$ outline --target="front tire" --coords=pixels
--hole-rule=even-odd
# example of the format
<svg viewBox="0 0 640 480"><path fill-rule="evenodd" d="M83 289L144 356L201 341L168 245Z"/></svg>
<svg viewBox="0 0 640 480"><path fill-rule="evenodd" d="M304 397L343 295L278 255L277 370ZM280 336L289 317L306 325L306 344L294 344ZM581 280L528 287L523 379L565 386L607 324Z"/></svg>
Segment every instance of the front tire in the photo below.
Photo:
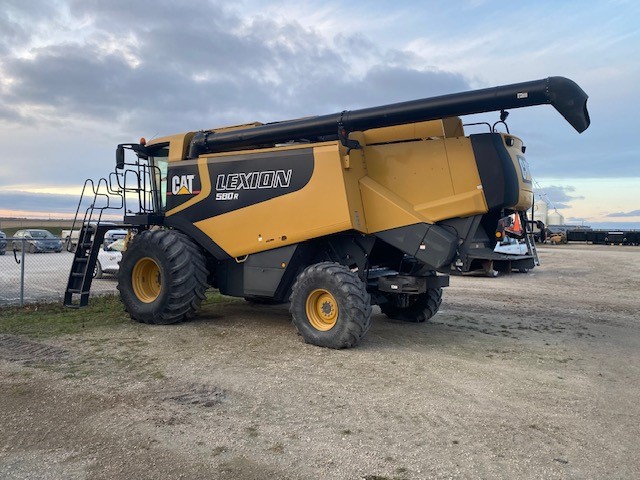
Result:
<svg viewBox="0 0 640 480"><path fill-rule="evenodd" d="M201 250L189 237L175 230L148 230L136 235L123 255L118 273L118 287L121 299L131 317L136 321L152 324L166 324L177 323L193 317L200 308L207 286L207 272L204 255Z"/></svg>
<svg viewBox="0 0 640 480"><path fill-rule="evenodd" d="M405 307L398 307L394 302L392 296L387 303L380 305L381 311L389 318L408 322L419 323L425 322L434 316L438 311L442 301L442 288L430 288L424 293L411 296L409 305Z"/></svg>
<svg viewBox="0 0 640 480"><path fill-rule="evenodd" d="M292 289L290 312L293 318L293 323L306 343L337 349L352 347L359 343L371 326L371 312L370 297L362 280L345 266L331 262L323 262L308 267L299 275Z"/></svg>

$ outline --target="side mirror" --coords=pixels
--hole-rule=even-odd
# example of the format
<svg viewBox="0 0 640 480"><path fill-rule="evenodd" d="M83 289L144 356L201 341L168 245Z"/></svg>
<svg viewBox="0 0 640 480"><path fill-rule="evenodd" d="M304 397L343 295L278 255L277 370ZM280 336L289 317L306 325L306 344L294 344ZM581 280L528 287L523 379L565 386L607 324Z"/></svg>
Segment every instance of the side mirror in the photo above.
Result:
<svg viewBox="0 0 640 480"><path fill-rule="evenodd" d="M117 149L116 150L116 169L122 169L124 168L125 160L125 155L124 148L122 145L118 145Z"/></svg>

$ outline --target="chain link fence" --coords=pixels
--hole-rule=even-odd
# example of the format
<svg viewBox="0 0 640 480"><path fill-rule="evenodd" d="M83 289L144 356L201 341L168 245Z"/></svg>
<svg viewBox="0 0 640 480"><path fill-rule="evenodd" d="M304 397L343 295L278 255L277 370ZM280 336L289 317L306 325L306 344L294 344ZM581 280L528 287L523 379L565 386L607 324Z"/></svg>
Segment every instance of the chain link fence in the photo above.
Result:
<svg viewBox="0 0 640 480"><path fill-rule="evenodd" d="M21 306L31 303L62 302L64 295L74 254L65 250L62 242L58 240L44 247L44 241L37 244L32 240L16 237L0 238L0 306ZM105 262L109 261L113 268L100 272L99 278L94 278L91 289L92 295L108 294L117 293L116 287L117 281L115 274L119 258L115 258L115 253L102 250L99 257Z"/></svg>

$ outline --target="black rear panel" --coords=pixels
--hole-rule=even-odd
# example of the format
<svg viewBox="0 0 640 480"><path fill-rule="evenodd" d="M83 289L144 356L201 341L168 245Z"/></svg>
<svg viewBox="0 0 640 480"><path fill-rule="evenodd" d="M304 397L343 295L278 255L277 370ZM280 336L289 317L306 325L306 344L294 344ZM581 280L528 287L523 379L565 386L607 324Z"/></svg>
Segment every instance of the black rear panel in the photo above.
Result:
<svg viewBox="0 0 640 480"><path fill-rule="evenodd" d="M503 142L501 135L496 133L470 135L470 137L482 185L489 210L515 204L518 202L519 189L518 176L511 158Z"/></svg>

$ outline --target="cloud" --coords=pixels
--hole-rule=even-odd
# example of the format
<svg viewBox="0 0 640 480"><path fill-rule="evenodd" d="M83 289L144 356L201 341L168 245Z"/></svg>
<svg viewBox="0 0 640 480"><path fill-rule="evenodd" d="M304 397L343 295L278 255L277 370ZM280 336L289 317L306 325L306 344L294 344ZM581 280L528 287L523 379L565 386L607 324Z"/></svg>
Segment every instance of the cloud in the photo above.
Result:
<svg viewBox="0 0 640 480"><path fill-rule="evenodd" d="M6 209L28 211L48 211L52 213L75 213L78 203L79 197L74 195L35 193L13 191L9 192L5 191L0 191L0 204Z"/></svg>
<svg viewBox="0 0 640 480"><path fill-rule="evenodd" d="M330 39L294 21L275 21L264 18L244 19L225 7L223 2L197 1L186 8L174 2L83 1L71 1L55 11L47 10L53 20L74 29L75 36L52 37L45 42L17 33L14 42L22 42L20 53L7 54L0 65L0 79L7 79L0 91L0 124L4 122L4 157L14 161L28 158L29 168L0 168L0 186L23 184L79 184L87 177L105 176L111 170L114 146L118 143L156 136L255 121L269 122L396 102L469 89L469 85L463 76L431 67L412 68L413 56L402 51L381 49L360 34L342 34ZM22 15L13 15L15 31L27 30ZM367 58L369 63L356 66L353 58Z"/></svg>
<svg viewBox="0 0 640 480"><path fill-rule="evenodd" d="M604 216L608 217L633 217L640 216L640 209L636 210L634 210L627 212L619 212L611 213Z"/></svg>
<svg viewBox="0 0 640 480"><path fill-rule="evenodd" d="M365 8L354 2L290 0L224 2L220 0L194 0L186 4L168 0L53 0L5 0L0 11L0 162L0 187L29 184L79 186L86 177L106 176L112 167L115 144L161 135L256 121L268 122L367 107L561 74L574 78L588 93L593 126L580 136L550 107L512 110L508 121L512 132L524 139L533 174L542 178L640 177L640 163L629 139L633 136L633 113L628 104L638 80L638 70L632 61L637 35L635 3L621 4L603 25L602 14L611 8L581 9L577 17L571 4L550 24L546 9L515 6L508 11L488 3L479 8L454 6L435 9L408 2L373 2ZM569 187L555 187L548 195L559 209L579 199ZM497 14L511 27L492 29ZM497 113L484 115L480 120L497 121ZM527 14L527 26L513 20ZM568 27L564 17L582 33Z"/></svg>
<svg viewBox="0 0 640 480"><path fill-rule="evenodd" d="M550 186L536 189L535 193L540 197L549 203L551 207L558 209L570 208L569 203L577 200L581 200L585 198L584 196L572 195L572 194L576 189L572 186L566 186L552 185Z"/></svg>
<svg viewBox="0 0 640 480"><path fill-rule="evenodd" d="M3 0L2 7L0 10L0 53L5 54L11 51L15 48L23 45L34 37L39 29L34 27L44 21L48 22L53 18L58 17L57 6L54 2L46 0L35 0L27 2L20 0Z"/></svg>
<svg viewBox="0 0 640 480"><path fill-rule="evenodd" d="M3 65L4 74L12 80L0 97L5 107L0 117L17 119L15 111L30 111L27 122L70 121L90 119L116 123L131 130L171 132L223 125L227 122L272 121L286 118L423 97L468 88L468 84L460 75L435 69L419 70L402 65L411 61L398 51L386 52L389 64L375 64L359 77L352 74L348 59L327 39L293 21L284 24L258 18L248 24L218 4L200 1L189 10L173 2L81 2L71 3L70 14L90 25L76 42L53 43L32 49L29 56L8 56ZM370 52L371 43L358 37L340 36L339 44L350 42L349 56Z"/></svg>

